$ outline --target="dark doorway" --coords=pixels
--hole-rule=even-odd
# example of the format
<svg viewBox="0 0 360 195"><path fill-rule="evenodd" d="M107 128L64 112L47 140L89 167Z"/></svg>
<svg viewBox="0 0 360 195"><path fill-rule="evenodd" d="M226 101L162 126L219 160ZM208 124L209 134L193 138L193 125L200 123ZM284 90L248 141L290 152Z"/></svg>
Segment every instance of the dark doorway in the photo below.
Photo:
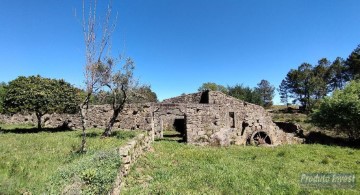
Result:
<svg viewBox="0 0 360 195"><path fill-rule="evenodd" d="M208 104L209 102L209 90L205 90L207 91L203 91L201 95L200 103L203 104Z"/></svg>
<svg viewBox="0 0 360 195"><path fill-rule="evenodd" d="M185 134L185 119L175 119L174 122L173 126L174 126L175 131L179 132L182 136L183 135Z"/></svg>
<svg viewBox="0 0 360 195"><path fill-rule="evenodd" d="M175 118L173 124L173 130L167 131L164 132L164 140L182 142L186 142L186 122L185 117L183 118Z"/></svg>

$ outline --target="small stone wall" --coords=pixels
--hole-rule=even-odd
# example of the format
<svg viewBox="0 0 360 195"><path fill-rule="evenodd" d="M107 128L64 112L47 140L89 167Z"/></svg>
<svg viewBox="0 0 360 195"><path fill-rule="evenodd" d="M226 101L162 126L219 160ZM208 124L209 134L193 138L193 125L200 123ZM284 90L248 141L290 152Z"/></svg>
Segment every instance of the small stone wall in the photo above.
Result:
<svg viewBox="0 0 360 195"><path fill-rule="evenodd" d="M148 132L140 134L130 141L124 146L120 147L118 151L120 156L121 156L121 165L119 169L117 177L114 183L113 188L110 194L113 195L119 195L121 191L121 189L124 183L124 177L126 177L129 173L131 167L141 155L145 152L150 149L151 145L153 139L152 138L151 132Z"/></svg>

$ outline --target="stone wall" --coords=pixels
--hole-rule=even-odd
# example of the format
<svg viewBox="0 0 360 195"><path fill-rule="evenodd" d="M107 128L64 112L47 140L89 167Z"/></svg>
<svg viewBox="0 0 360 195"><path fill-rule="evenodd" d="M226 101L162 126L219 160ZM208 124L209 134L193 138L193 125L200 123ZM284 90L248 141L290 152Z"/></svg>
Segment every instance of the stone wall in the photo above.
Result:
<svg viewBox="0 0 360 195"><path fill-rule="evenodd" d="M124 109L120 115L121 115L115 123L114 126L115 129L126 129L133 130L137 129L146 130L152 130L152 109L152 104L132 104L130 105L126 105ZM42 118L43 127L48 128L55 128L60 127L65 125L72 129L81 129L81 119L79 114L59 114L55 113L53 114L45 114ZM93 105L89 107L87 114L87 128L105 128L112 114L112 110L110 105ZM37 119L35 114L29 115L14 114L14 115L0 115L0 123L13 124L37 124Z"/></svg>
<svg viewBox="0 0 360 195"><path fill-rule="evenodd" d="M211 91L204 94L196 93L166 100L166 102L177 103L172 106L174 107L178 107L183 110L185 121L186 141L189 143L201 145L228 145L233 144L242 145L250 142L253 137L263 133L267 138L267 143L272 144L298 143L304 141L297 138L294 134L285 132L278 127L275 123L273 123L270 115L263 107L236 99L220 92ZM195 100L195 97L202 97L200 98L207 101L207 103L202 103L198 102L192 103L186 103L187 100Z"/></svg>
<svg viewBox="0 0 360 195"><path fill-rule="evenodd" d="M203 92L199 92L197 93L187 94L179 96L176 97L163 100L162 104L163 103L194 103L196 104L203 102L202 103L206 103L205 99L203 95ZM202 96L203 98L203 100L202 100ZM204 95L206 95L205 93Z"/></svg>
<svg viewBox="0 0 360 195"><path fill-rule="evenodd" d="M235 144L240 145L249 143L256 138L264 138L260 141L270 144L283 144L288 143L301 142L293 132L287 132L279 128L272 120L271 116L263 107L245 102L226 95L220 92L210 91L206 91L177 97L168 99L161 103L132 104L126 106L114 124L114 128L135 130L140 129L149 131L153 131L154 138L162 138L164 129L174 129L182 133L188 143L202 145L226 145ZM87 128L104 128L112 115L112 111L110 105L104 105L100 106L91 106L88 111L88 117ZM67 126L73 129L80 129L81 123L79 115L65 115L53 114L44 116L44 121L45 127L52 127ZM36 124L36 117L33 115L20 116L22 115L15 115L11 116L1 116L0 119L7 123L32 123Z"/></svg>
<svg viewBox="0 0 360 195"><path fill-rule="evenodd" d="M119 169L118 174L114 183L113 188L110 194L113 195L119 195L121 191L121 189L124 183L124 177L126 177L129 173L131 167L141 155L145 152L150 149L152 140L153 140L152 137L151 133L147 132L145 133L140 134L130 141L124 146L120 147L118 151L121 158L121 165Z"/></svg>

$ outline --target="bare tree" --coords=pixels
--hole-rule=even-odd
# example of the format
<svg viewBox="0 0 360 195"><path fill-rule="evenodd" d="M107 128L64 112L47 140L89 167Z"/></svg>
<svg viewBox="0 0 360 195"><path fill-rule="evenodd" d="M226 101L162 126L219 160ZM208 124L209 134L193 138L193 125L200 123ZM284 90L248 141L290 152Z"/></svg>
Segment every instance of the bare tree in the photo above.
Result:
<svg viewBox="0 0 360 195"><path fill-rule="evenodd" d="M112 63L107 63L107 57L103 57L104 51L110 49L110 39L115 28L115 22L111 24L112 4L111 0L109 2L106 12L105 18L102 22L98 22L97 11L97 0L92 1L90 0L88 7L88 11L86 11L86 5L85 0L83 0L82 27L84 37L85 49L85 70L84 72L86 89L85 87L86 95L80 106L80 112L82 124L82 141L81 145L80 152L86 152L86 132L87 116L87 112L89 105L90 98L92 94L102 88L112 70ZM105 59L106 63L103 62Z"/></svg>

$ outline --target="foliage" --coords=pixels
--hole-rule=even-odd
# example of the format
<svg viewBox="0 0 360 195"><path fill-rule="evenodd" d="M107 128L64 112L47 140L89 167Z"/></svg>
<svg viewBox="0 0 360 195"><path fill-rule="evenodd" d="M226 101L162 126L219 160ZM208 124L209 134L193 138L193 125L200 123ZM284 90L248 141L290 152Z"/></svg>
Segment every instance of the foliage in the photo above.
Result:
<svg viewBox="0 0 360 195"><path fill-rule="evenodd" d="M256 90L249 87L245 87L242 85L236 84L238 85L232 86L228 86L228 95L247 102L252 103L259 105L263 105L263 100L262 102L261 94Z"/></svg>
<svg viewBox="0 0 360 195"><path fill-rule="evenodd" d="M50 114L55 112L60 113L73 113L77 112L77 104L78 102L76 94L76 89L68 83L63 80L58 80L54 79L44 78L38 75L39 76L31 76L27 77L21 76L14 80L10 82L6 88L6 95L3 102L5 111L11 113L15 113L20 112L22 113L31 112L35 113L38 119L38 128L41 128L41 117L46 114Z"/></svg>
<svg viewBox="0 0 360 195"><path fill-rule="evenodd" d="M116 158L111 155L113 150L124 144L130 139L137 135L135 131L116 131L116 136L101 140L99 137L103 131L99 129L88 129L88 140L89 146L86 154L75 153L78 147L78 144L81 138L81 131L67 131L55 132L52 130L35 133L20 133L23 132L30 132L31 130L38 131L31 126L0 125L2 133L0 135L0 194L21 194L28 192L34 194L61 194L62 186L58 185L54 186L54 184L65 184L67 180L62 180L62 173L69 173L70 170L76 170L72 176L86 179L86 173L93 168L99 170L102 163L108 163L104 160L94 161L94 159L104 156L110 160ZM105 172L113 175L117 173L117 169L114 168L112 164L108 166L103 167ZM101 174L95 176L99 179L93 182L107 181L109 177ZM88 163L83 168L79 165L82 161ZM54 193L45 193L46 188ZM116 164L118 162L110 161ZM103 185L105 187L108 183Z"/></svg>
<svg viewBox="0 0 360 195"><path fill-rule="evenodd" d="M293 103L299 102L302 106L303 109L308 111L315 107L319 104L319 100L323 98L333 91L344 87L346 82L359 78L360 78L360 44L349 56L345 62L341 57L337 57L333 62L331 62L325 58L320 59L315 67L307 63L302 64L296 69L291 69L287 74L285 78L281 83L278 90L283 103L287 102L289 98L293 98Z"/></svg>
<svg viewBox="0 0 360 195"><path fill-rule="evenodd" d="M258 83L256 88L255 89L260 95L262 99L263 105L263 106L268 108L268 107L272 106L273 102L272 101L273 98L275 93L275 89L274 86L271 85L269 81L265 80L261 80L260 83Z"/></svg>
<svg viewBox="0 0 360 195"><path fill-rule="evenodd" d="M87 92L86 91L82 89L76 88L76 95L79 102L78 104L81 104L82 103L82 99L83 100L86 98L87 94ZM96 103L96 97L93 95L92 95L89 100L89 102L94 104L95 101Z"/></svg>
<svg viewBox="0 0 360 195"><path fill-rule="evenodd" d="M133 96L128 101L128 103L141 103L154 102L158 102L158 101L156 93L151 90L151 86L144 85L144 86L137 87L133 89L135 94L138 94ZM94 97L93 100L89 101L91 102L91 104L99 105L108 104L112 104L113 98L113 96L110 91L101 90L100 92L94 93L92 97Z"/></svg>
<svg viewBox="0 0 360 195"><path fill-rule="evenodd" d="M325 58L323 58L318 61L318 63L314 68L313 66L312 72L310 75L310 82L309 91L311 98L318 100L326 96L330 90L328 84L329 86L330 76L330 66L331 62Z"/></svg>
<svg viewBox="0 0 360 195"><path fill-rule="evenodd" d="M342 90L336 90L331 97L324 98L320 105L318 109L316 109L312 115L312 120L316 125L327 128L342 132L344 132L352 139L360 138L360 81L352 81Z"/></svg>
<svg viewBox="0 0 360 195"><path fill-rule="evenodd" d="M198 91L203 91L207 90L214 91L218 91L222 92L226 94L228 93L228 89L225 86L221 85L211 82L205 82L207 83L203 83L201 87L198 88Z"/></svg>
<svg viewBox="0 0 360 195"><path fill-rule="evenodd" d="M311 83L312 69L312 65L311 65L307 63L303 63L303 64L299 66L297 70L292 70L287 74L285 79L289 93L292 94L289 96L295 99L295 100L300 102L305 108L305 109L310 106L310 91L313 83Z"/></svg>
<svg viewBox="0 0 360 195"><path fill-rule="evenodd" d="M360 77L360 45L358 45L356 49L350 54L345 63L346 65L346 72L349 79L359 79Z"/></svg>
<svg viewBox="0 0 360 195"><path fill-rule="evenodd" d="M283 79L278 89L277 89L279 93L280 97L280 101L286 105L287 107L289 103L288 104L289 100L289 90L287 86L286 80Z"/></svg>
<svg viewBox="0 0 360 195"><path fill-rule="evenodd" d="M338 59L332 63L325 58L319 60L317 65L313 66L308 63L304 63L300 65L297 69L291 69L287 74L285 78L281 83L279 87L279 92L284 101L287 99L292 98L294 103L299 102L302 106L304 110L310 110L319 100L327 95L332 89L337 88L342 86L344 82L343 75L337 75L342 73L341 61Z"/></svg>
<svg viewBox="0 0 360 195"><path fill-rule="evenodd" d="M0 113L3 113L3 101L5 97L6 93L5 87L6 89L6 84L5 82L1 82L0 85Z"/></svg>
<svg viewBox="0 0 360 195"><path fill-rule="evenodd" d="M248 146L244 147L240 146L231 146L226 148L206 147L200 147L178 143L173 141L158 141L153 144L154 152L147 153L144 157L139 159L135 166L125 180L127 184L121 194L174 194L178 193L185 194L216 194L358 194L360 190L359 184L359 180L356 180L356 188L352 189L307 189L300 186L299 178L302 173L343 172L353 173L357 175L360 173L360 150L332 146L314 145L289 145L279 146L275 148L263 148Z"/></svg>
<svg viewBox="0 0 360 195"><path fill-rule="evenodd" d="M135 87L133 90L134 95L133 95L132 99L129 99L129 103L137 103L158 102L157 96L156 93L151 90L151 86L146 85L142 85L142 86Z"/></svg>
<svg viewBox="0 0 360 195"><path fill-rule="evenodd" d="M104 84L109 90L111 98L111 102L113 113L108 123L107 124L103 134L106 137L111 135L111 131L116 119L120 113L123 109L126 103L131 99L133 99L141 95L137 93L137 82L134 78L133 74L135 67L134 61L130 58L127 58L121 69L114 72L109 70L109 74L104 77ZM109 58L105 67L107 67L112 71L115 64L115 60Z"/></svg>
<svg viewBox="0 0 360 195"><path fill-rule="evenodd" d="M342 58L338 57L331 65L329 71L329 76L330 78L329 83L330 91L333 91L337 89L343 89L345 85L346 81L348 81L349 80L347 75L346 74L346 69L344 60Z"/></svg>

